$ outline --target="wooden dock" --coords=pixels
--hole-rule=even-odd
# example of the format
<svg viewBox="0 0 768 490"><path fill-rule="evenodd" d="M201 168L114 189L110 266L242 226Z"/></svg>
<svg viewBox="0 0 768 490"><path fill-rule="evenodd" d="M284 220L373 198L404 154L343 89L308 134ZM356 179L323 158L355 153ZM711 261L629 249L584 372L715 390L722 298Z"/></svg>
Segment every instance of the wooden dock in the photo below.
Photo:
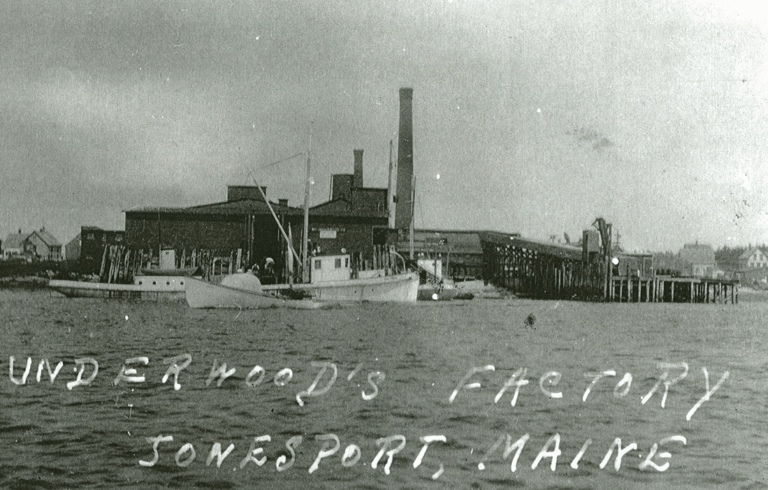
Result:
<svg viewBox="0 0 768 490"><path fill-rule="evenodd" d="M613 277L611 290L607 301L618 302L665 302L738 304L738 292L739 282L735 280L701 278L693 277L659 276L649 277Z"/></svg>
<svg viewBox="0 0 768 490"><path fill-rule="evenodd" d="M582 250L579 246L551 244L540 241L500 234L489 234L483 239L484 275L492 284L506 289L518 296L539 299L568 299L594 301L603 301L607 294L606 266L604 261L582 261Z"/></svg>
<svg viewBox="0 0 768 490"><path fill-rule="evenodd" d="M587 253L578 246L549 243L498 233L487 233L483 240L484 276L490 283L508 290L517 296L538 299L561 299L591 301L640 303L649 302L738 304L738 280L691 277L673 277L653 274L647 275L614 275L610 254L601 253L593 254Z"/></svg>

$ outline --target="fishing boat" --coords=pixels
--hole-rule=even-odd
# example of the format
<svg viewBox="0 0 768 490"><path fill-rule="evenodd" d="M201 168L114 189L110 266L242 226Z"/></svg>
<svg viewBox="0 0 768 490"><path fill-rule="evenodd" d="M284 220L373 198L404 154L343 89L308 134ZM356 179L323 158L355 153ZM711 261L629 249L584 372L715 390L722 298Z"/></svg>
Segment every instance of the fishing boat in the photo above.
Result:
<svg viewBox="0 0 768 490"><path fill-rule="evenodd" d="M322 305L309 299L304 299L289 295L277 290L266 291L256 276L250 273L238 273L225 276L219 284L193 278L186 283L185 299L191 308L233 308L252 309L284 307L291 307L303 309L313 309Z"/></svg>
<svg viewBox="0 0 768 490"><path fill-rule="evenodd" d="M297 308L315 308L328 305L367 301L374 302L413 302L417 300L419 279L416 272L386 275L385 269L351 272L349 255L331 255L312 258L312 282L297 284L262 285L257 277L250 272L236 273L226 276L218 285L194 279L187 281L186 290L187 303L194 308L265 308L282 306Z"/></svg>
<svg viewBox="0 0 768 490"><path fill-rule="evenodd" d="M48 287L70 298L92 298L146 300L158 301L162 300L175 301L183 301L185 297L185 285L191 278L184 276L135 276L132 284L126 284L61 280L52 280L48 281Z"/></svg>

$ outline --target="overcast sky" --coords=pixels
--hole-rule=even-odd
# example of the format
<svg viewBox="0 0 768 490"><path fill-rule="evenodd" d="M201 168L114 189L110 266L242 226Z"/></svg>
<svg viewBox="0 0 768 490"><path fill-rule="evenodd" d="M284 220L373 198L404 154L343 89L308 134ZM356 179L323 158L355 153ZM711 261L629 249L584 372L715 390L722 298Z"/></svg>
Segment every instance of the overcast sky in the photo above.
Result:
<svg viewBox="0 0 768 490"><path fill-rule="evenodd" d="M189 206L226 200L226 184L247 185L251 168L272 199L285 198L300 206L303 194L303 158L268 165L306 150L312 138L313 205L328 200L331 173L352 173L354 148L364 148L364 186L386 188L390 141L397 138L400 87L413 87L414 167L417 178L417 228L486 229L545 239L567 233L574 239L600 215L613 224L625 248L671 252L694 240L716 246L768 243L768 117L768 16L762 2L669 0L435 1L121 1L0 2L0 239L13 231L46 228L65 244L85 225L124 229L124 210L136 206Z"/></svg>

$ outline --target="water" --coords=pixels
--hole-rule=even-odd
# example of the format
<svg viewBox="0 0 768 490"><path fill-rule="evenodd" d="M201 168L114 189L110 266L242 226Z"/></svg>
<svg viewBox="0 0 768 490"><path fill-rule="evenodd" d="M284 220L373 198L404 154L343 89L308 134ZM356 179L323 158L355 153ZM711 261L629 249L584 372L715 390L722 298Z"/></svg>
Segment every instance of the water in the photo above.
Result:
<svg viewBox="0 0 768 490"><path fill-rule="evenodd" d="M744 302L738 305L612 304L515 300L486 300L401 306L371 304L327 310L199 311L182 304L65 299L46 292L0 291L0 369L4 374L0 384L0 487L5 488L476 488L764 488L768 486L768 439L765 428L768 363L767 302ZM654 388L661 374L658 363L687 363L687 377L671 385L662 409L663 383L644 405L640 400ZM337 366L337 377L327 393L295 399L314 382L323 362ZM407 441L385 473L386 454L372 467L381 438L400 435ZM77 377L75 360L92 357L100 368L91 385L66 388ZM188 353L193 361L179 375L180 390L173 390L173 376L164 384L165 359ZM146 382L113 384L127 358L147 357L149 364L129 363ZM676 434L685 438L664 443L651 459L656 465L670 464L665 472L639 468L654 444ZM711 390L727 370L729 376L687 422L686 415L707 391L702 367L708 371ZM493 400L519 368L528 369L514 407L514 385ZM336 434L340 448L309 472L325 442L332 449L334 441L315 437ZM628 450L615 470L617 448L602 469L601 463L616 437ZM480 383L481 387L460 389L451 404L451 395L472 367L494 366L471 376L464 384ZM218 377L206 385L215 363L237 371L218 386ZM413 464L423 446L420 436L445 436L445 442L432 442L417 468ZM529 435L511 472L515 448L504 458L507 434L512 444ZM234 448L218 467L216 456L206 465L213 444ZM60 360L65 364L51 385L45 364L37 382L38 364L45 358L53 371ZM9 375L9 357L14 356L13 378L20 382L29 356L33 362L25 385L15 385ZM595 384L585 402L581 400L594 372L616 371ZM173 441L158 443L158 461L152 466L153 450L147 438L172 435ZM296 436L302 436L293 459L285 443ZM267 435L271 439L254 445L264 451L250 454L253 438ZM570 465L587 440L592 440L574 470ZM330 367L315 386L320 391L330 383ZM560 439L555 472L550 469L557 433ZM620 398L628 384L617 386L627 372L633 376L627 395ZM279 456L294 463L282 472L275 468ZM668 382L684 372L681 364L669 370ZM549 372L561 373L544 378L543 388L563 398L548 397L539 382ZM548 451L533 470L532 465L549 440ZM81 379L87 379L93 370L88 363ZM531 327L524 320L532 313L536 319Z"/></svg>

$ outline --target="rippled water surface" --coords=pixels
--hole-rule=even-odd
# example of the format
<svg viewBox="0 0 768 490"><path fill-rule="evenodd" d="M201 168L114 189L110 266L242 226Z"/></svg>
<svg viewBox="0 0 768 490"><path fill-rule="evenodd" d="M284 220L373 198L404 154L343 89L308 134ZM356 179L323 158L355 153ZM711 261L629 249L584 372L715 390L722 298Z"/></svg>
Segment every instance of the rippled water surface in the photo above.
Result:
<svg viewBox="0 0 768 490"><path fill-rule="evenodd" d="M65 299L46 292L0 291L0 447L0 488L507 488L764 488L768 486L768 448L766 403L768 366L768 302L743 302L737 305L602 304L516 300L485 300L407 305L373 304L317 311L277 309L263 311L193 310L184 304ZM75 359L95 359L99 372L89 385L66 387L77 378ZM173 389L173 375L163 384L170 357L191 355L191 363L178 374L179 391ZM376 461L382 439L394 435L391 450L406 442L388 467L386 453ZM705 367L711 389L729 372L720 387L686 421L686 415L706 393ZM669 388L663 408L664 383L642 404L663 376L659 363L673 363L666 378ZM650 462L670 466L663 473L644 463L653 447L670 436L683 436L660 444ZM304 396L300 407L296 395L312 386L323 366L329 367L314 387L319 396ZM445 437L432 443L415 468L426 435ZM622 459L616 471L617 446L601 466L616 438L621 440ZM227 458L208 457L217 442L224 451L234 445ZM596 372L612 371L594 385L584 402L584 394ZM158 460L153 464L152 437L173 436L157 446ZM335 441L330 433L339 439L338 451L313 466L320 451L333 452ZM210 374L223 364L235 373L225 379ZM143 384L116 379L125 365L124 377L144 376ZM61 360L63 365L53 384L49 374ZM93 365L86 362L82 380L91 377ZM529 435L521 449L507 446ZM21 384L29 357L32 363L25 384ZM125 361L146 356L148 364ZM516 381L524 380L515 401ZM587 444L575 468L570 465ZM285 444L292 439L295 458ZM533 326L524 321L533 313Z"/></svg>

